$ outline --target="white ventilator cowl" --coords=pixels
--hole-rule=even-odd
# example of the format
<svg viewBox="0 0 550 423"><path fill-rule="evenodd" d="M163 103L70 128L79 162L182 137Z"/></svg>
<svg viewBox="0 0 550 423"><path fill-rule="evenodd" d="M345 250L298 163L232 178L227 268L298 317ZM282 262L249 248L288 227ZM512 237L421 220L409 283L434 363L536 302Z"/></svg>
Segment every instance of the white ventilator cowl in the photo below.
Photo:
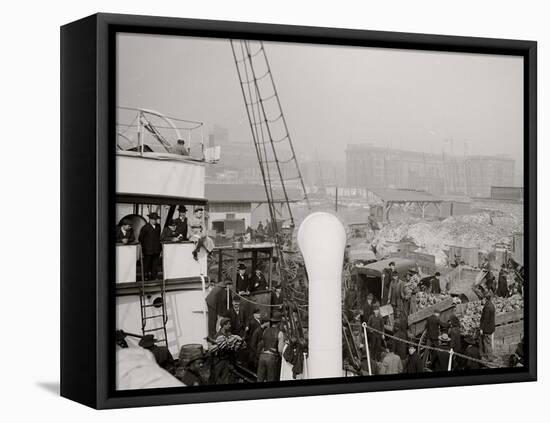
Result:
<svg viewBox="0 0 550 423"><path fill-rule="evenodd" d="M331 214L323 212L315 212L306 217L300 225L297 236L298 244L304 259L308 275L309 287L309 349L308 368L309 378L318 378L341 377L343 373L342 344L341 289L341 282L346 235L345 228L337 217Z"/></svg>

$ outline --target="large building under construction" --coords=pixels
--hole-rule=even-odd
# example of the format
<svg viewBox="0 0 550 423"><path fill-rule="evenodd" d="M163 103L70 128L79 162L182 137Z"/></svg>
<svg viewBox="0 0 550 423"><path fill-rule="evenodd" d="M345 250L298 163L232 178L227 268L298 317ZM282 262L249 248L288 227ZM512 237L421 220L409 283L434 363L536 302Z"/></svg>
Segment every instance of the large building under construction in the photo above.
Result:
<svg viewBox="0 0 550 423"><path fill-rule="evenodd" d="M491 193L491 186L512 186L514 181L515 160L511 158L502 156L454 156L446 154L434 154L419 152L384 148L368 145L360 145L352 144L347 146L346 153L346 180L347 186L372 189L405 188L409 189L424 190L437 195L463 195L473 197L489 197Z"/></svg>

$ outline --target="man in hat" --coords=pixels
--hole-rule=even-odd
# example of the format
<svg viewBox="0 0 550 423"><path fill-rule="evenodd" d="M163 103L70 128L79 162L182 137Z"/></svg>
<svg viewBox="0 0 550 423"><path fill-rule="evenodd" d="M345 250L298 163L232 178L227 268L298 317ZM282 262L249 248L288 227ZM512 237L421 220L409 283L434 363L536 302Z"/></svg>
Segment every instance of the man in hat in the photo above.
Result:
<svg viewBox="0 0 550 423"><path fill-rule="evenodd" d="M139 240L142 249L143 263L143 272L145 280L157 280L159 258L162 250L160 236L161 232L159 222L161 217L155 212L153 212L148 215L149 221L141 230L139 236Z"/></svg>
<svg viewBox="0 0 550 423"><path fill-rule="evenodd" d="M158 365L169 372L169 373L174 374L175 370L174 365L174 360L169 350L166 346L157 346L156 343L157 341L152 334L148 334L143 336L139 342L139 346L150 351L153 355Z"/></svg>
<svg viewBox="0 0 550 423"><path fill-rule="evenodd" d="M203 215L204 209L201 207L196 207L194 211L193 217L189 221L189 228L188 233L191 234L190 239L191 241L195 242L195 248L192 253L194 259L198 261L198 254L201 248L205 248L208 253L212 252L205 246L206 232L205 234L204 221Z"/></svg>
<svg viewBox="0 0 550 423"><path fill-rule="evenodd" d="M245 334L245 339L248 349L248 361L250 368L254 370L257 368L259 351L258 350L260 342L263 336L264 329L269 326L269 321L262 323L260 310L257 306L253 311L253 316L246 327Z"/></svg>
<svg viewBox="0 0 550 423"><path fill-rule="evenodd" d="M401 288L400 295L400 299L398 307L399 311L399 319L403 328L406 329L408 325L408 317L411 312L411 307L413 292L416 288L413 278L416 274L414 270L409 270L406 276L406 280L402 283Z"/></svg>
<svg viewBox="0 0 550 423"><path fill-rule="evenodd" d="M284 337L283 333L280 329L281 316L281 312L274 312L270 320L272 326L264 330L260 346L260 352L258 364L257 377L257 382L272 381L277 381L280 370L280 362L279 360L284 348Z"/></svg>
<svg viewBox="0 0 550 423"><path fill-rule="evenodd" d="M268 290L269 287L267 281L266 277L263 274L260 268L256 268L254 272L254 274L251 279L251 292L258 291Z"/></svg>
<svg viewBox="0 0 550 423"><path fill-rule="evenodd" d="M508 281L507 274L508 274L505 263L504 265L503 263L499 272L498 279L497 295L500 297L505 298L509 296Z"/></svg>
<svg viewBox="0 0 550 423"><path fill-rule="evenodd" d="M453 314L449 320L449 331L448 333L451 340L450 342L450 346L453 350L453 351L458 353L462 353L463 349L462 344L462 338L460 328L460 322L457 316Z"/></svg>
<svg viewBox="0 0 550 423"><path fill-rule="evenodd" d="M161 242L177 242L181 240L181 238L179 234L178 236L177 229L177 224L175 219L170 219L167 223L165 227L163 229L161 235Z"/></svg>
<svg viewBox="0 0 550 423"><path fill-rule="evenodd" d="M244 314L241 309L241 301L239 296L233 296L232 307L228 314L228 316L231 321L232 333L239 336L244 337L246 326L246 322Z"/></svg>
<svg viewBox="0 0 550 423"><path fill-rule="evenodd" d="M361 321L364 322L368 322L369 318L374 314L374 305L373 303L374 297L372 293L369 293L367 296L366 302L364 303L361 317Z"/></svg>
<svg viewBox="0 0 550 423"><path fill-rule="evenodd" d="M256 237L260 238L260 240L263 240L265 234L265 230L262 221L260 221L257 227L256 232Z"/></svg>
<svg viewBox="0 0 550 423"><path fill-rule="evenodd" d="M438 350L431 352L433 358L432 361L432 368L434 372L441 371L447 371L448 369L450 354L450 343L451 339L445 332L439 336L439 343L437 346Z"/></svg>
<svg viewBox="0 0 550 423"><path fill-rule="evenodd" d="M464 338L464 342L468 345L467 346L464 351L464 355L472 358L474 360L464 359L464 370L476 370L481 368L480 363L476 360L481 360L481 356L479 348L479 340L472 336L469 335Z"/></svg>
<svg viewBox="0 0 550 423"><path fill-rule="evenodd" d="M398 338L394 340L393 345L394 346L393 351L404 361L407 357L407 343L408 337L406 329L399 321L395 321L393 329L394 329L393 337Z"/></svg>
<svg viewBox="0 0 550 423"><path fill-rule="evenodd" d="M221 281L214 285L208 294L205 301L206 301L208 313L208 336L213 337L216 332L216 326L219 319L227 314L228 310L227 303L227 282Z"/></svg>
<svg viewBox="0 0 550 423"><path fill-rule="evenodd" d="M393 272L395 271L395 262L391 261L387 268L383 269L381 277L382 279L382 287L381 300L381 304L387 304L389 299L389 292L392 279Z"/></svg>
<svg viewBox="0 0 550 423"><path fill-rule="evenodd" d="M441 276L440 272L435 272L435 275L430 279L429 290L432 294L441 294L441 289L440 276Z"/></svg>
<svg viewBox="0 0 550 423"><path fill-rule="evenodd" d="M220 328L214 337L214 343L217 348L213 366L213 379L216 384L226 384L231 382L231 364L234 352L229 346L231 343L231 320L226 317L222 317L220 321Z"/></svg>
<svg viewBox="0 0 550 423"><path fill-rule="evenodd" d="M188 237L188 220L186 216L187 209L185 205L178 205L178 218L175 220L176 224L176 230L177 234L180 238L181 241L187 241Z"/></svg>
<svg viewBox="0 0 550 423"><path fill-rule="evenodd" d="M489 263L487 263L484 267L486 271L485 280L485 284L487 291L494 293L496 291L495 282L495 278L491 270Z"/></svg>
<svg viewBox="0 0 550 423"><path fill-rule="evenodd" d="M208 384L209 372L205 365L205 361L206 357L202 345L199 344L198 348L188 350L189 346L184 345L180 350L179 360L179 364L176 370L176 377L187 386L199 386Z"/></svg>
<svg viewBox="0 0 550 423"><path fill-rule="evenodd" d="M392 340L387 340L386 345L385 354L381 362L379 374L399 374L403 372L403 367L402 362L400 357L393 352L394 346Z"/></svg>
<svg viewBox="0 0 550 423"><path fill-rule="evenodd" d="M433 346L437 346L439 342L440 329L446 327L446 324L443 323L440 318L440 309L436 306L433 314L428 317L426 321L426 329L427 335L426 344L428 347ZM429 354L426 354L426 362L428 359Z"/></svg>
<svg viewBox="0 0 550 423"><path fill-rule="evenodd" d="M368 318L367 324L370 334L369 332L370 349L372 358L376 361L380 361L382 350L382 342L385 337L384 332L384 323L383 318L380 314L380 307L378 303L376 303L373 308L373 314Z"/></svg>
<svg viewBox="0 0 550 423"><path fill-rule="evenodd" d="M259 307L256 306L253 310L252 317L248 323L245 329L245 340L247 344L251 344L251 337L256 330L257 329L262 326L261 316L261 312L259 308Z"/></svg>
<svg viewBox="0 0 550 423"><path fill-rule="evenodd" d="M274 288L274 290L271 295L271 306L272 304L274 310L280 310L282 307L283 303L282 288L280 284L277 284Z"/></svg>
<svg viewBox="0 0 550 423"><path fill-rule="evenodd" d="M178 139L176 145L172 146L171 149L172 154L176 154L184 156L189 156L189 150L185 145L185 140L183 139Z"/></svg>
<svg viewBox="0 0 550 423"><path fill-rule="evenodd" d="M401 303L401 291L403 283L400 279L398 272L394 271L392 274L392 280L390 284L389 298L388 303L391 304L397 317L399 311L399 307Z"/></svg>
<svg viewBox="0 0 550 423"><path fill-rule="evenodd" d="M483 359L491 360L493 352L492 347L492 336L495 330L495 322L496 312L495 307L492 301L493 293L490 291L486 293L484 306L482 310L480 321L481 350L481 354Z"/></svg>
<svg viewBox="0 0 550 423"><path fill-rule="evenodd" d="M124 218L120 225L117 229L116 240L117 243L130 244L135 242L135 237L133 229L130 221Z"/></svg>
<svg viewBox="0 0 550 423"><path fill-rule="evenodd" d="M249 295L251 288L250 277L246 274L247 268L244 263L239 263L237 268L237 272L235 285L238 295Z"/></svg>
<svg viewBox="0 0 550 423"><path fill-rule="evenodd" d="M415 345L409 343L408 348L408 353L407 357L405 361L404 369L403 373L407 374L411 374L420 373L424 372L424 365Z"/></svg>

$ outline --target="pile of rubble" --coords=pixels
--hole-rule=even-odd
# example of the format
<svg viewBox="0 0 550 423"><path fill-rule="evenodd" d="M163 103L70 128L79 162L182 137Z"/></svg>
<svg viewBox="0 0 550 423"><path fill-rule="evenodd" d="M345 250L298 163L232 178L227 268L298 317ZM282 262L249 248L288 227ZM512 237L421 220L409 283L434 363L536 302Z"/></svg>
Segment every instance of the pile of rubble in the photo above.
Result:
<svg viewBox="0 0 550 423"><path fill-rule="evenodd" d="M510 243L512 233L523 230L523 219L513 213L500 213L482 212L480 213L450 217L440 221L428 221L417 218L408 218L399 222L391 222L383 227L377 235L373 242L380 253L389 254L396 248L390 244L406 240L410 240L418 246L418 251L434 255L438 266L443 266L447 264L447 257L445 253L449 245L458 245L466 247L475 247L485 252L491 251L495 243Z"/></svg>

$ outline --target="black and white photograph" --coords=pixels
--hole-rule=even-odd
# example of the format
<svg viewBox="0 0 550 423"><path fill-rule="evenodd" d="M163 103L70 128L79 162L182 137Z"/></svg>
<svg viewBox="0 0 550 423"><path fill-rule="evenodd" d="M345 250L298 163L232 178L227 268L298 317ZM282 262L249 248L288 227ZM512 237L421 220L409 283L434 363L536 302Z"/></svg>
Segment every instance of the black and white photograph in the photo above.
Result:
<svg viewBox="0 0 550 423"><path fill-rule="evenodd" d="M132 33L118 32L116 38L116 221L111 222L116 238L116 346L116 387L118 391L218 385L301 382L308 379L410 377L417 374L451 377L525 366L524 332L527 309L523 298L529 282L524 271L524 58L520 56Z"/></svg>

